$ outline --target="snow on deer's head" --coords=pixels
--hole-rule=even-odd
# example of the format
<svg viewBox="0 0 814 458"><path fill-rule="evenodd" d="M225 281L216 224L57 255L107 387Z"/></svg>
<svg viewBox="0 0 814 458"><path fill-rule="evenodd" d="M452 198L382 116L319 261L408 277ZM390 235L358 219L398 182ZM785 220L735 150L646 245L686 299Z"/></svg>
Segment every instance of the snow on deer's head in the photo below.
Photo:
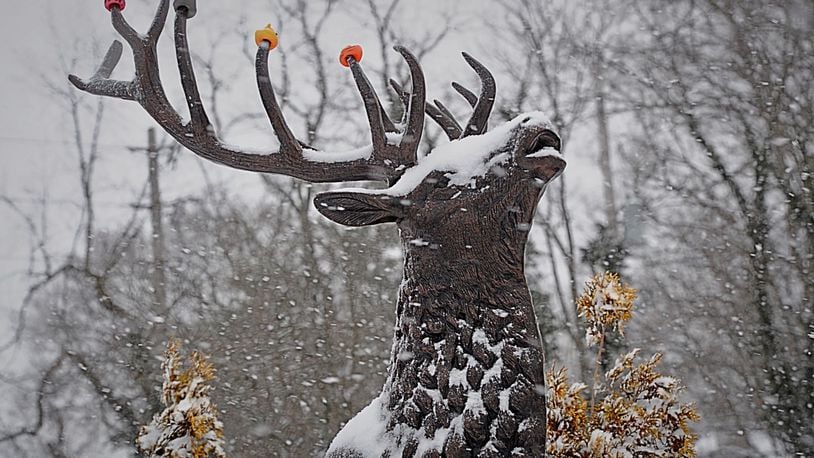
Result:
<svg viewBox="0 0 814 458"><path fill-rule="evenodd" d="M315 198L315 205L322 214L334 221L348 226L362 226L388 222L397 222L404 236L412 240L432 241L438 239L438 233L450 232L450 226L466 230L462 223L482 225L511 224L521 233L528 228L538 201L548 183L562 172L566 164L559 153L560 141L549 121L539 111L520 115L514 119L484 134L464 137L436 148L414 166L406 170L390 188L376 190L364 189L340 190L322 193Z"/></svg>

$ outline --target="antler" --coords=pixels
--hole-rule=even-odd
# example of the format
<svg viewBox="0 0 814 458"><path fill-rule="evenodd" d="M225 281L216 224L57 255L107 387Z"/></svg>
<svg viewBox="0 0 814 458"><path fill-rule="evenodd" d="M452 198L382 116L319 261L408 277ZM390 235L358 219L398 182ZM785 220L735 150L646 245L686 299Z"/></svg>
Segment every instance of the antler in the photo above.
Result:
<svg viewBox="0 0 814 458"><path fill-rule="evenodd" d="M319 151L297 140L291 131L276 100L269 75L268 58L270 49L276 46L276 39L259 39L256 60L257 83L261 99L280 145L278 152L246 153L225 145L216 137L202 102L194 73L187 40L187 20L196 14L195 0L175 0L175 48L181 81L191 118L186 123L168 101L160 79L156 47L169 12L170 0L161 0L153 21L146 36L139 35L127 22L122 14L124 0L117 0L109 6L113 26L132 49L135 65L135 75L132 81L111 80L110 76L121 58L122 44L118 41L113 42L97 72L88 80L69 74L69 79L78 89L97 95L137 101L159 125L181 144L203 158L238 169L291 176L312 182L334 182L364 180L384 181L392 184L406 168L417 163L417 149L422 134L425 105L425 86L423 73L415 57L403 47L394 47L408 63L412 81L412 90L408 97L402 98L405 104L407 122L399 139L397 129L385 112L357 60L352 57L346 59L363 99L371 130L372 143L370 147L343 153L331 153Z"/></svg>
<svg viewBox="0 0 814 458"><path fill-rule="evenodd" d="M488 119L494 104L496 89L494 77L485 66L465 52L461 54L467 62L477 73L481 81L481 93L479 97L471 91L457 82L452 82L452 86L473 108L473 112L464 130L453 115L441 101L433 100L434 106L426 104L426 112L445 132L450 140L462 138L471 135L479 135L487 131ZM390 84L403 100L408 93L395 81L391 79Z"/></svg>

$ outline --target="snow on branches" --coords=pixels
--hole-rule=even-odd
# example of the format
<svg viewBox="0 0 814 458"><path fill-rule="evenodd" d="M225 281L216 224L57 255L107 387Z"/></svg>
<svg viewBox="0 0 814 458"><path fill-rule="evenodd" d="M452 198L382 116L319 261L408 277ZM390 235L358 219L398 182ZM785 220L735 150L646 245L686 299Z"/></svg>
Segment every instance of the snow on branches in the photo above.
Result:
<svg viewBox="0 0 814 458"><path fill-rule="evenodd" d="M212 387L207 383L215 379L215 368L201 353L193 352L190 358L192 365L185 369L179 351L179 344L172 339L168 344L163 364L163 390L162 401L166 407L160 415L155 415L149 425L141 427L136 443L139 452L150 457L183 458L205 458L210 457L225 458L223 434L223 424L218 420L216 407L208 397Z"/></svg>
<svg viewBox="0 0 814 458"><path fill-rule="evenodd" d="M677 400L682 388L677 379L659 373L656 368L662 357L658 352L647 361L636 363L638 348L619 358L613 367L604 374L604 381L600 382L596 376L589 400L583 393L588 387L581 383L569 383L567 369L549 369L546 374L547 428L547 455L554 457L600 457L623 458L643 456L664 457L695 457L695 437L687 423L700 419L693 405ZM606 273L591 278L577 304L579 313L586 321L588 342L593 346L598 345L597 354L602 355L606 328L615 328L621 332L621 325L630 319L636 290L622 284L616 274Z"/></svg>
<svg viewBox="0 0 814 458"><path fill-rule="evenodd" d="M618 274L606 272L596 275L587 282L584 292L578 299L576 304L579 317L586 319L586 339L590 345L599 344L604 336L605 329L612 327L622 335L624 323L631 318L633 303L636 296L636 290L621 284Z"/></svg>

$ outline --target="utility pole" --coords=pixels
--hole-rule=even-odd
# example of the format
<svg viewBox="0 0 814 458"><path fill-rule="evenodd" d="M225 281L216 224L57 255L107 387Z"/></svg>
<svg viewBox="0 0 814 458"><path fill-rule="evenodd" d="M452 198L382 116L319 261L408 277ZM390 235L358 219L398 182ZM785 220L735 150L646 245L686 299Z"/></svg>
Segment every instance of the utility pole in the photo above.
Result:
<svg viewBox="0 0 814 458"><path fill-rule="evenodd" d="M159 149L156 143L156 135L154 127L148 129L148 169L150 193L150 206L152 234L153 273L152 280L156 303L162 311L166 308L166 288L164 235L162 223L162 206L160 190L158 157Z"/></svg>
<svg viewBox="0 0 814 458"><path fill-rule="evenodd" d="M158 311L164 312L167 305L166 293L165 252L164 235L162 221L162 206L159 175L159 163L158 159L161 148L157 145L155 128L148 128L147 148L129 148L134 152L146 151L148 160L148 175L150 202L146 208L150 210L152 250L152 267L151 284L154 295L154 303Z"/></svg>

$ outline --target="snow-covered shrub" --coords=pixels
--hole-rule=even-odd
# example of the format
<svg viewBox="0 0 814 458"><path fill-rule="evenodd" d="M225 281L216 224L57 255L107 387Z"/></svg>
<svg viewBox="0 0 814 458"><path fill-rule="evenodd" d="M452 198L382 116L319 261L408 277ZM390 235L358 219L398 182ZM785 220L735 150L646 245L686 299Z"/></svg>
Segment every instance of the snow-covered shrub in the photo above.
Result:
<svg viewBox="0 0 814 458"><path fill-rule="evenodd" d="M166 407L160 414L154 416L150 424L142 427L136 440L136 445L140 453L150 457L189 458L225 457L223 434L223 424L217 419L217 410L209 396L211 386L207 383L215 379L215 370L211 363L200 353L194 351L190 357L191 367L184 369L176 340L171 340L168 344L163 365L163 390L162 401Z"/></svg>
<svg viewBox="0 0 814 458"><path fill-rule="evenodd" d="M700 420L694 406L677 400L682 388L677 379L663 375L655 369L663 355L657 353L645 362L636 363L637 348L616 361L615 365L604 374L604 380L600 381L598 371L604 346L606 330L613 328L621 332L624 323L631 318L635 290L622 284L616 274L606 273L591 278L577 304L579 315L585 319L587 339L590 345L597 348L596 373L589 396L584 393L589 387L582 383L569 383L567 369L549 369L546 374L547 418L547 454L554 457L600 457L621 458L646 456L665 457L695 457L695 437L687 423Z"/></svg>

